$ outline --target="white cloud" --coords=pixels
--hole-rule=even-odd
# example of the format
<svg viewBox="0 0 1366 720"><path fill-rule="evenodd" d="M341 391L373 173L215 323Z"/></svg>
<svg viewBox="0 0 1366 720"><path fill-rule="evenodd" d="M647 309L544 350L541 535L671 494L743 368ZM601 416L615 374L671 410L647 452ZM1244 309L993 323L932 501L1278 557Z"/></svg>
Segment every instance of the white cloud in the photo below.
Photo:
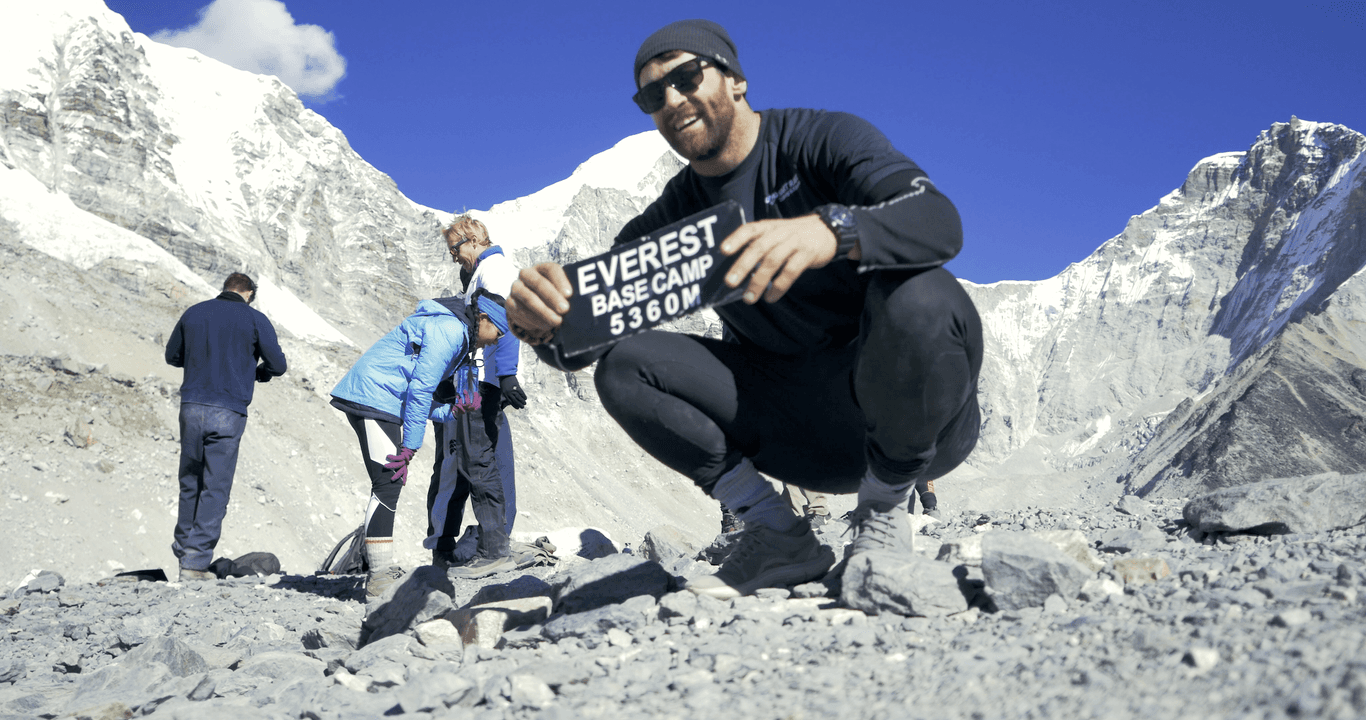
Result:
<svg viewBox="0 0 1366 720"><path fill-rule="evenodd" d="M345 59L335 50L333 34L316 25L297 25L281 0L215 0L200 11L200 23L182 30L162 30L153 35L153 40L174 46L190 48L239 69L275 76L302 96L323 96L329 94L345 73Z"/></svg>

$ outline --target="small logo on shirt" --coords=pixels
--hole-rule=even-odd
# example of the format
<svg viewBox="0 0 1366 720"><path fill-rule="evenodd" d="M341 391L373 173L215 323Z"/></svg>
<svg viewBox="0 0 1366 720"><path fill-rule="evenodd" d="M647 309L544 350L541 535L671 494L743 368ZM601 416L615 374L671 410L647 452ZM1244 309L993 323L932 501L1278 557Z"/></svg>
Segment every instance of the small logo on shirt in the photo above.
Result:
<svg viewBox="0 0 1366 720"><path fill-rule="evenodd" d="M764 200L766 205L774 205L778 202L784 201L794 193L800 186L800 178L795 176L780 187L777 191L766 196Z"/></svg>

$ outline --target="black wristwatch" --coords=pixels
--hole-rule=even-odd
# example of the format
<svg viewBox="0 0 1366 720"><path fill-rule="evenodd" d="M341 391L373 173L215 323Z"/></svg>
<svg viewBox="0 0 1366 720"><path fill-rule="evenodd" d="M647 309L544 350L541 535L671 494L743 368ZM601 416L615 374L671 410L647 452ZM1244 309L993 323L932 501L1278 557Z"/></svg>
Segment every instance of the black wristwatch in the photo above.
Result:
<svg viewBox="0 0 1366 720"><path fill-rule="evenodd" d="M855 246L859 239L856 217L849 208L843 205L831 203L816 208L816 212L824 223L835 235L837 239L836 259L844 259Z"/></svg>

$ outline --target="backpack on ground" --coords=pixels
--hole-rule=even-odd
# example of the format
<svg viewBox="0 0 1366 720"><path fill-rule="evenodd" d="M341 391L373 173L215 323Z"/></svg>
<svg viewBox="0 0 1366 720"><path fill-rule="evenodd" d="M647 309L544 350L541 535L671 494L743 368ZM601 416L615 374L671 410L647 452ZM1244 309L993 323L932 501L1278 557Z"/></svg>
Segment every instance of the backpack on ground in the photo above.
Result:
<svg viewBox="0 0 1366 720"><path fill-rule="evenodd" d="M315 574L322 575L349 575L366 573L369 569L364 550L365 544L365 526L362 524L339 541L329 554Z"/></svg>

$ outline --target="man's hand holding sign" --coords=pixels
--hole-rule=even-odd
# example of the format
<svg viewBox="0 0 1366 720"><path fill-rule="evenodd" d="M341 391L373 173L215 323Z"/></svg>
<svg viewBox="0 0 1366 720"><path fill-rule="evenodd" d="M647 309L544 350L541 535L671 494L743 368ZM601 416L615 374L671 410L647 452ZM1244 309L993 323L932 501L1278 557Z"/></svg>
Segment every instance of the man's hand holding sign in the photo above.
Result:
<svg viewBox="0 0 1366 720"><path fill-rule="evenodd" d="M598 347L703 308L740 300L753 305L762 296L769 303L779 300L805 270L826 266L836 254L836 237L817 215L743 223L743 211L731 201L699 213L638 240L616 246L604 254L565 266L547 262L522 270L506 304L513 333L531 345L555 341L567 356Z"/></svg>

